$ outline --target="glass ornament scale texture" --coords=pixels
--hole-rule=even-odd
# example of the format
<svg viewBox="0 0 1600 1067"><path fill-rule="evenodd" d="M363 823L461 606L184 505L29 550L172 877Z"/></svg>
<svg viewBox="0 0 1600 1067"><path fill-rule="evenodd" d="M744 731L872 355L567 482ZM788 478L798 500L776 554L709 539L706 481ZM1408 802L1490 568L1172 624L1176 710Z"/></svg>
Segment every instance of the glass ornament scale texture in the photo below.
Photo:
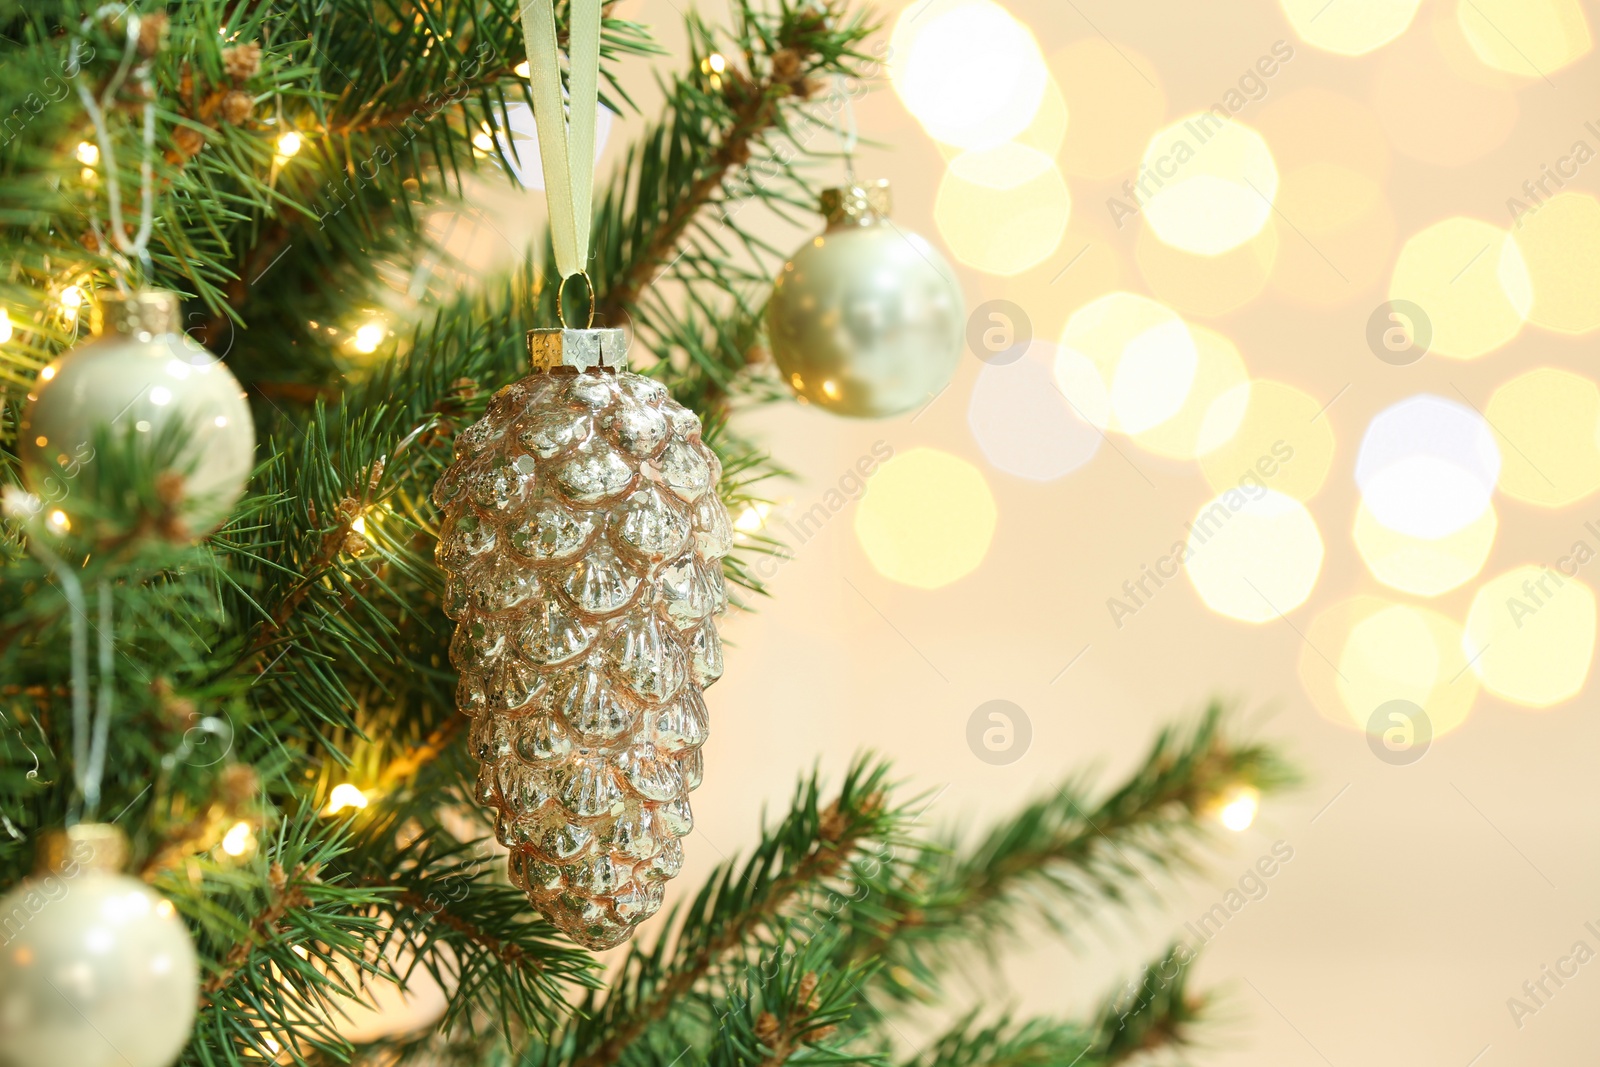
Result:
<svg viewBox="0 0 1600 1067"><path fill-rule="evenodd" d="M482 419L458 436L454 461L434 490L443 518L437 558L447 576L446 611L458 624L449 654L460 675L457 704L473 720L468 741L478 764L477 799L495 810L497 838L511 850L510 875L550 921L587 948L619 944L661 906L666 881L678 873L692 820L687 794L700 783L708 717L701 691L723 673L721 647L714 620L727 603L721 561L731 549L732 527L716 489L721 464L701 440L700 420L652 380L626 371L559 369L532 375L497 392Z"/></svg>

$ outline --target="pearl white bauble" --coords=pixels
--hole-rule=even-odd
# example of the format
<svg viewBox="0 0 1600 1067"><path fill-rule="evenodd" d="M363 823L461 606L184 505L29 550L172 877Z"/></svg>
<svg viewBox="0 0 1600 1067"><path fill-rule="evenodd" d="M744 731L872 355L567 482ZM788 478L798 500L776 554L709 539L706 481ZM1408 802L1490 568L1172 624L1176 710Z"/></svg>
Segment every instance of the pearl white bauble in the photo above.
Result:
<svg viewBox="0 0 1600 1067"><path fill-rule="evenodd" d="M826 231L802 248L780 271L768 308L768 331L774 357L788 385L802 398L840 415L878 417L900 414L929 403L951 380L964 342L964 308L961 290L950 265L929 242L887 220L887 184L826 191L823 208L831 221Z"/></svg>
<svg viewBox="0 0 1600 1067"><path fill-rule="evenodd" d="M167 1067L177 1059L190 1035L199 989L198 965L188 930L170 902L133 877L80 867L73 873L48 873L27 878L0 901L0 922L5 940L0 950L0 1063L10 1067Z"/></svg>
<svg viewBox="0 0 1600 1067"><path fill-rule="evenodd" d="M119 440L126 433L153 441L174 423L186 427L187 445L172 467L184 476L183 517L190 530L201 535L223 522L243 491L254 462L255 441L253 421L241 387L224 363L178 329L177 300L171 292L143 291L126 296L102 295L105 325L94 339L65 353L41 373L19 425L19 452L27 487L49 506L59 505L71 515L71 499L95 478L93 442L97 426L109 426Z"/></svg>

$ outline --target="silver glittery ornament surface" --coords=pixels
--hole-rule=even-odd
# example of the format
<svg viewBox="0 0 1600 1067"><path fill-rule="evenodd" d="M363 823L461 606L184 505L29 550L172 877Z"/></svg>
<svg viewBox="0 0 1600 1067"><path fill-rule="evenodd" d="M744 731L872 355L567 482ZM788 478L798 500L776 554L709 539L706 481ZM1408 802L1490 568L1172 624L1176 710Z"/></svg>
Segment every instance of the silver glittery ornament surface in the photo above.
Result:
<svg viewBox="0 0 1600 1067"><path fill-rule="evenodd" d="M808 243L780 270L768 309L768 332L773 354L785 381L801 397L840 415L878 417L902 413L928 403L951 381L963 345L964 302L953 269L928 241L889 222L887 182L825 191L822 206L829 221L825 232Z"/></svg>
<svg viewBox="0 0 1600 1067"><path fill-rule="evenodd" d="M544 365L557 364L498 391L482 420L458 435L455 462L439 481L433 497L444 515L436 557L447 575L447 613L458 622L450 657L460 673L458 704L473 719L469 743L479 766L477 799L495 810L498 837L511 851L511 875L545 916L582 945L604 949L624 940L662 904L665 882L679 872L683 856L680 840L693 826L687 794L700 783L708 719L701 691L723 673L715 616L727 606L720 559L731 550L732 527L716 488L721 465L700 439L700 422L657 382L590 358L604 338L551 338L557 331L535 331L529 349Z"/></svg>

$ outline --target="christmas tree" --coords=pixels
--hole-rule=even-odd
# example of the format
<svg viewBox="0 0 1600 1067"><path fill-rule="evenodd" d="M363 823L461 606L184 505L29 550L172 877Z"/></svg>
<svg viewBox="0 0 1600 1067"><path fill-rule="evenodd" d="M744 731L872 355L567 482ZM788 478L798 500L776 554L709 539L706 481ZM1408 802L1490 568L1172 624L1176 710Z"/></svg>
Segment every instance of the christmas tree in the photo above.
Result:
<svg viewBox="0 0 1600 1067"><path fill-rule="evenodd" d="M1100 788L1079 776L981 833L954 836L922 822L923 799L873 756L799 782L788 811L754 829L757 842L651 920L689 816L672 806L698 779L703 728L653 704L626 728L673 738L672 786L659 794L631 748L594 773L627 780L597 808L566 770L550 796L517 799L496 765L552 740L495 733L537 694L580 683L565 675L515 677L483 659L500 608L552 611L551 572L506 573L564 535L542 518L518 553L497 550L494 576L455 585L449 546L472 541L446 470L494 482L473 465L529 368L528 330L565 322L552 243L539 244L514 276L467 286L425 224L429 212L524 164L504 131L512 104L534 102L521 9L510 0L299 0L113 5L6 3L0 55L0 239L9 268L0 286L6 521L0 575L0 693L6 713L0 834L6 948L0 959L0 1058L22 1063L421 1063L582 1065L710 1063L1113 1064L1190 1041L1207 1002L1187 986L1192 949L1177 942L1086 1017L1019 1018L980 1008L909 1049L893 1020L913 1005L941 1003L949 978L1036 928L1067 934L1096 913L1148 901L1143 887L1200 865L1220 810L1243 811L1293 778L1274 750L1238 737L1218 708L1162 733L1123 781ZM644 26L604 13L598 41L600 100L637 133L593 208L587 273L597 325L628 327L636 385L598 371L549 381L603 383L612 440L650 442L618 477L678 494L638 523L684 521L687 566L715 568L679 599L645 548L641 572L701 634L726 582L735 601L762 593L749 554L773 548L757 537L718 547L723 511L757 501L779 464L727 427L732 407L777 400L762 318L783 253L762 237L763 212L803 218L818 202L819 138L841 91L876 74L872 16L806 0L737 0L727 27L687 15L688 54L667 56ZM127 974L155 976L116 1007L96 1000L97 979L60 989L37 959L67 959L89 902L131 925L106 948ZM656 828L629 912L605 873L645 830L616 828L648 807ZM121 411L94 406L128 374L125 347L176 353ZM627 62L658 64L665 103L659 116L639 115L616 73ZM355 1014L425 985L445 992L443 1015L422 1020ZM518 836L519 803L564 813L565 847ZM537 891L542 869L562 887L583 879L599 926ZM577 54L584 2L554 4L554 41ZM703 642L691 655L694 691L716 679ZM645 923L609 967L584 948L623 939ZM604 588L565 595L605 616ZM146 909L170 942L138 939ZM582 502L587 468L556 484ZM140 291L175 291L181 308Z"/></svg>

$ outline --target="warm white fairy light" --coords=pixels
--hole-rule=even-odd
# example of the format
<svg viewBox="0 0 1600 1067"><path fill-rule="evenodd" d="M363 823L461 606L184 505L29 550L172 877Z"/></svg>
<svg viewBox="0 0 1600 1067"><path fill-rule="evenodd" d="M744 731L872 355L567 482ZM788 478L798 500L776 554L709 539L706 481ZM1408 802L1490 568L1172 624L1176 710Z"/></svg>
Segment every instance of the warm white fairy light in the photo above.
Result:
<svg viewBox="0 0 1600 1067"><path fill-rule="evenodd" d="M1252 825L1259 809L1259 792L1253 788L1246 786L1236 788L1226 795L1218 813L1219 819L1227 829L1241 833Z"/></svg>
<svg viewBox="0 0 1600 1067"><path fill-rule="evenodd" d="M764 502L747 502L734 523L734 527L736 531L747 534L757 532L764 526L766 518L770 511L771 504Z"/></svg>
<svg viewBox="0 0 1600 1067"><path fill-rule="evenodd" d="M479 131L472 137L472 144L478 152L486 154L493 150L494 144L493 131L487 122L481 122Z"/></svg>
<svg viewBox="0 0 1600 1067"><path fill-rule="evenodd" d="M368 799L364 792L354 785L349 783L340 783L331 791L326 813L332 815L347 809L361 810L368 806Z"/></svg>
<svg viewBox="0 0 1600 1067"><path fill-rule="evenodd" d="M8 310L0 307L0 345L12 339L13 333L13 326ZM53 373L52 368L45 368L52 371L51 377Z"/></svg>
<svg viewBox="0 0 1600 1067"><path fill-rule="evenodd" d="M366 323L357 328L353 337L353 347L362 354L370 354L375 351L382 342L387 332L385 324L379 320L374 320Z"/></svg>
<svg viewBox="0 0 1600 1067"><path fill-rule="evenodd" d="M514 66L514 72L519 78L527 79L530 77L531 71L529 63L525 60Z"/></svg>
<svg viewBox="0 0 1600 1067"><path fill-rule="evenodd" d="M237 857L244 855L254 845L254 835L248 822L240 821L231 827L224 836L221 843L222 850L230 856Z"/></svg>
<svg viewBox="0 0 1600 1067"><path fill-rule="evenodd" d="M86 167L95 167L100 161L100 151L98 146L91 142L83 141L76 146L76 159Z"/></svg>
<svg viewBox="0 0 1600 1067"><path fill-rule="evenodd" d="M59 300L64 317L70 322L76 321L80 309L84 301L84 293L78 285L69 285L63 289L59 295Z"/></svg>
<svg viewBox="0 0 1600 1067"><path fill-rule="evenodd" d="M54 509L48 516L48 523L56 532L65 532L70 531L71 527L70 519L64 511L59 509Z"/></svg>
<svg viewBox="0 0 1600 1067"><path fill-rule="evenodd" d="M281 134L276 143L276 151L275 162L281 165L300 151L303 145L303 137L299 132L291 130Z"/></svg>

